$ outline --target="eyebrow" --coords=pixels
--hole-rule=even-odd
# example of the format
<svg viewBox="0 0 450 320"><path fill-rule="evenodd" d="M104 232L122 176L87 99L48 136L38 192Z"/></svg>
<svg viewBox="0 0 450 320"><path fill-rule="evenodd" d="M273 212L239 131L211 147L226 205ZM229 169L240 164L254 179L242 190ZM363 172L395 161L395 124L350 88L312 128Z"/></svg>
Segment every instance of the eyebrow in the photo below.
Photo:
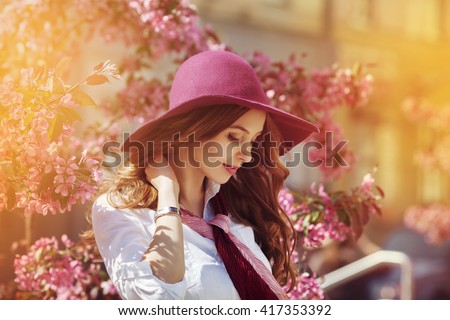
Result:
<svg viewBox="0 0 450 320"><path fill-rule="evenodd" d="M232 128L239 129L247 133L248 134L250 134L250 132L245 128L239 125L234 125L229 127ZM259 131L259 132L256 133L259 134L263 131Z"/></svg>

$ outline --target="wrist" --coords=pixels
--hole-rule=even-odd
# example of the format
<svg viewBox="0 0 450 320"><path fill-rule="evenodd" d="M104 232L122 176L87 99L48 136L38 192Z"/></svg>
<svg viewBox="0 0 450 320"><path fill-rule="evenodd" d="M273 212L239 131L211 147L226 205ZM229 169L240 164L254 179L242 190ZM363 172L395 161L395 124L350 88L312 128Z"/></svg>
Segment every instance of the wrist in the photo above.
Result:
<svg viewBox="0 0 450 320"><path fill-rule="evenodd" d="M178 184L172 181L168 182L166 182L161 185L158 189L158 194L159 192L163 192L166 194L173 194L178 197L179 193L179 189L180 189Z"/></svg>
<svg viewBox="0 0 450 320"><path fill-rule="evenodd" d="M154 218L155 224L159 218L167 216L175 216L180 217L180 209L177 207L167 206L169 207L164 207L160 209L157 210L154 216Z"/></svg>
<svg viewBox="0 0 450 320"><path fill-rule="evenodd" d="M179 193L176 187L174 186L166 186L158 190L158 202L157 209L160 210L167 207L172 207L179 208Z"/></svg>

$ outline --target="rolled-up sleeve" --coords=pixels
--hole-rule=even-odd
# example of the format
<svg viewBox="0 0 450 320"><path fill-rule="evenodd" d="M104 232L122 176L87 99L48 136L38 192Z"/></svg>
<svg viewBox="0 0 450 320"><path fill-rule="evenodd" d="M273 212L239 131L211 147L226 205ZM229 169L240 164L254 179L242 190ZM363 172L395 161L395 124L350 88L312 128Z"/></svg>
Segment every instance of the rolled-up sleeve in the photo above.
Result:
<svg viewBox="0 0 450 320"><path fill-rule="evenodd" d="M155 225L148 223L150 219L145 219L143 210L122 210L114 208L108 203L106 195L102 195L95 202L92 208L92 223L96 242L110 277L123 299L184 299L187 287L185 279L177 283L171 284L165 282L154 276L148 262L141 260L151 241Z"/></svg>

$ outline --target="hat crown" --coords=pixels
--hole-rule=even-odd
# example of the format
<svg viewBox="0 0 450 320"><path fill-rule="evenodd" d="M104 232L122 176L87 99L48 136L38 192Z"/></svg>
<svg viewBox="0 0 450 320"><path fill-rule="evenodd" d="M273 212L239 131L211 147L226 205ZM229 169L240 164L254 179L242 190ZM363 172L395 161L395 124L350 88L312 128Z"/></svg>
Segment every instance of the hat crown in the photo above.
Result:
<svg viewBox="0 0 450 320"><path fill-rule="evenodd" d="M143 125L130 136L124 143L122 147L123 151L130 151L133 141L148 141L148 132L154 129L154 124L163 121L168 121L172 117L189 112L197 108L219 105L239 105L251 109L255 109L270 113L271 117L281 134L283 142L292 142L290 148L288 143L282 154L293 146L301 142L313 132L319 132L314 125L305 120L290 114L269 104L269 100L264 91L255 70L246 60L235 54L225 51L206 51L190 57L180 66L174 78L171 89L169 111Z"/></svg>
<svg viewBox="0 0 450 320"><path fill-rule="evenodd" d="M235 54L227 51L206 51L193 56L185 61L179 68L174 78L170 94L170 104L169 108L172 109L185 103L206 96L221 96L234 97L261 103L268 103L268 99L259 81L257 74L253 68L246 60Z"/></svg>

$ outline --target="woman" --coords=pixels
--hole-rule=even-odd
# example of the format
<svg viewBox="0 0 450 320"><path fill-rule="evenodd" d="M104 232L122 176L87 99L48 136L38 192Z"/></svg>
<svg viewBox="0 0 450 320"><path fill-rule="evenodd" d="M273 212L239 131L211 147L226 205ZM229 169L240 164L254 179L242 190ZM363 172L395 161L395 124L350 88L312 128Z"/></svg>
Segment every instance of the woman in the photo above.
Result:
<svg viewBox="0 0 450 320"><path fill-rule="evenodd" d="M157 119L143 125L124 142L122 149L129 154L129 161L119 172L106 193L97 199L92 210L92 221L95 238L109 274L122 297L126 299L287 299L281 286L294 281L296 273L290 260L294 231L288 218L277 202L277 196L289 172L278 158L317 129L311 124L269 105L253 68L242 58L232 53L223 51L208 51L196 55L185 61L177 71L171 89L169 111Z"/></svg>

